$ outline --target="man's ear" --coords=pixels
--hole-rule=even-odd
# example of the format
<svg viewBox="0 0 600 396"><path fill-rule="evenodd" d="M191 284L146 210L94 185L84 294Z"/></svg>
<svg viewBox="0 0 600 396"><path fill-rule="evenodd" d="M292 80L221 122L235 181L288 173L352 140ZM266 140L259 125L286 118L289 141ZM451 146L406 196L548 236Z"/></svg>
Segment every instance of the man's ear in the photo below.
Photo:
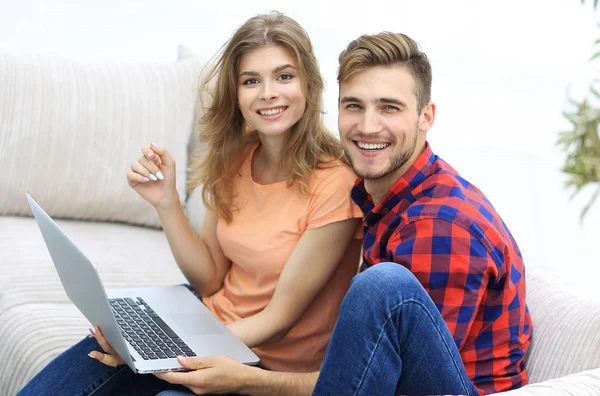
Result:
<svg viewBox="0 0 600 396"><path fill-rule="evenodd" d="M428 102L423 108L419 120L419 132L426 132L433 126L435 118L436 112L436 106L434 102Z"/></svg>

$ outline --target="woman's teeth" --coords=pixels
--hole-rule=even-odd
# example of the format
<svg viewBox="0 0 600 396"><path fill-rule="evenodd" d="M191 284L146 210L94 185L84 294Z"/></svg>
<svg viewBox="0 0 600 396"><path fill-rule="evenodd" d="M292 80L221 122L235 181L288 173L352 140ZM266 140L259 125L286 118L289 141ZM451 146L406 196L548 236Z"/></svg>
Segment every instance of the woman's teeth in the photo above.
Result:
<svg viewBox="0 0 600 396"><path fill-rule="evenodd" d="M264 110L259 110L259 114L264 115L275 115L280 113L284 111L286 109L284 108L280 108L276 109Z"/></svg>
<svg viewBox="0 0 600 396"><path fill-rule="evenodd" d="M385 148L391 144L389 143L383 143L373 144L363 143L357 142L357 146L358 144L359 148L369 150L379 150Z"/></svg>

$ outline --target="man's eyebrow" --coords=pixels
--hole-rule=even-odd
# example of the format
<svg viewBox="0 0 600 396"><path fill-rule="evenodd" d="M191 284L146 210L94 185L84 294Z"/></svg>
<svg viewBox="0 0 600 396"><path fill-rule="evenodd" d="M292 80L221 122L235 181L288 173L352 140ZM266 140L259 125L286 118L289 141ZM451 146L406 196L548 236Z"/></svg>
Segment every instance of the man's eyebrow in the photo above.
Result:
<svg viewBox="0 0 600 396"><path fill-rule="evenodd" d="M272 73L275 74L281 72L281 71L289 68L297 70L297 69L294 65L290 64L285 64L275 68ZM246 76L251 76L256 77L261 75L257 72L253 71L244 71L240 73L239 77Z"/></svg>
<svg viewBox="0 0 600 396"><path fill-rule="evenodd" d="M407 107L406 103L398 99L392 98L377 98L376 100L375 98L375 103L386 104L393 104L402 107ZM360 99L356 97L348 96L344 96L346 97L341 98L340 102L341 104L348 103L362 103L364 102Z"/></svg>
<svg viewBox="0 0 600 396"><path fill-rule="evenodd" d="M341 97L340 103L342 104L351 102L358 103L363 103L361 102L363 101L356 97L346 96L342 98Z"/></svg>
<svg viewBox="0 0 600 396"><path fill-rule="evenodd" d="M400 100L393 98L378 98L377 101L379 103L390 104L394 104L401 107L407 107L406 103Z"/></svg>

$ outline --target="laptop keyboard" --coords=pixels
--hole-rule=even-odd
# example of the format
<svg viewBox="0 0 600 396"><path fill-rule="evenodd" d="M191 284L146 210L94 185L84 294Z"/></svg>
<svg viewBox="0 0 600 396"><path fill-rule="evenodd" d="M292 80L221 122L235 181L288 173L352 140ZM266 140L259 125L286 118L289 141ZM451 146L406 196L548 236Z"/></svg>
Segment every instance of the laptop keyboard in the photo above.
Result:
<svg viewBox="0 0 600 396"><path fill-rule="evenodd" d="M142 298L138 297L134 300L133 298L117 298L109 299L114 314L123 336L133 347L144 360L150 360L170 358L174 358L177 356L197 356L189 347L148 305Z"/></svg>

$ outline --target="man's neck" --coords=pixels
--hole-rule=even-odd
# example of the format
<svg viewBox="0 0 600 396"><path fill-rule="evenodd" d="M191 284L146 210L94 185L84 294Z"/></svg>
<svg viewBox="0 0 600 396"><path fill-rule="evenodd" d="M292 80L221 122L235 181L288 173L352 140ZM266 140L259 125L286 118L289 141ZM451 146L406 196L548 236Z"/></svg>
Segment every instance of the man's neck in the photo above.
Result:
<svg viewBox="0 0 600 396"><path fill-rule="evenodd" d="M364 179L364 185L367 192L371 197L375 205L380 201L396 182L405 172L400 172L401 167L397 169L384 177L377 179Z"/></svg>
<svg viewBox="0 0 600 396"><path fill-rule="evenodd" d="M383 177L378 179L365 179L364 182L365 188L367 192L371 197L375 205L379 203L396 182L410 169L425 149L425 143L422 148L415 151L409 160L400 167Z"/></svg>

